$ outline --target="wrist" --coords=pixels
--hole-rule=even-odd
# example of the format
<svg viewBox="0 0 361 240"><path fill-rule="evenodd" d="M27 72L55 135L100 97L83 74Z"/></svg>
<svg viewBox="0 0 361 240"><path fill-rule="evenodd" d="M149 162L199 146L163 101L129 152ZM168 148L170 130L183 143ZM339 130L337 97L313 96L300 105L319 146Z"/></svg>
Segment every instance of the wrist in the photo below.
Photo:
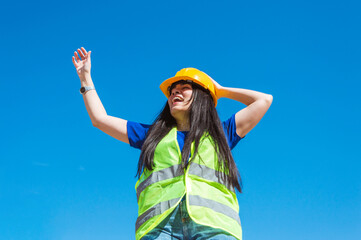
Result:
<svg viewBox="0 0 361 240"><path fill-rule="evenodd" d="M216 88L216 95L218 99L226 96L226 88L221 86L220 86Z"/></svg>
<svg viewBox="0 0 361 240"><path fill-rule="evenodd" d="M93 84L92 79L90 73L85 74L79 75L80 80L81 82L81 86L92 86Z"/></svg>
<svg viewBox="0 0 361 240"><path fill-rule="evenodd" d="M95 87L93 86L84 86L80 88L80 92L83 96L87 91L94 90L95 90Z"/></svg>
<svg viewBox="0 0 361 240"><path fill-rule="evenodd" d="M78 73L78 75L81 81L82 80L89 79L91 77L90 72L80 72L82 73Z"/></svg>

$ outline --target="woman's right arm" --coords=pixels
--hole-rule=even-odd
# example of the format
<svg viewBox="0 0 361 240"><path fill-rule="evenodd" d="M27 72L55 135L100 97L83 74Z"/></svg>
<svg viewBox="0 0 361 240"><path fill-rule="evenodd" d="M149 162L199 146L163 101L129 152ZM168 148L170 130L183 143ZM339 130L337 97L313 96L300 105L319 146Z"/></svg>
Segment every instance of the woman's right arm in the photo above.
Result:
<svg viewBox="0 0 361 240"><path fill-rule="evenodd" d="M93 126L99 129L109 135L121 141L129 144L128 136L127 131L127 121L123 119L118 118L108 115L105 110L96 91L94 90L90 90L83 94L84 102L88 113L91 119ZM90 59L91 51L87 52L83 47L74 52L74 56L72 57L73 63L76 69L81 82L81 87L90 86L94 86L91 76L90 72L91 66L91 61Z"/></svg>

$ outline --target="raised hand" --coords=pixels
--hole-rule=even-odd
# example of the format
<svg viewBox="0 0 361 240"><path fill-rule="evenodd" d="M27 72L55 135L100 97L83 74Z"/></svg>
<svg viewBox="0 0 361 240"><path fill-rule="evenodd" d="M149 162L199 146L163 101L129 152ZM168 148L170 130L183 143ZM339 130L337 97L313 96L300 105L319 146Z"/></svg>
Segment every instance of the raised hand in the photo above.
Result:
<svg viewBox="0 0 361 240"><path fill-rule="evenodd" d="M223 87L212 78L207 74L207 75L212 81L215 88L216 95L219 100L220 96L218 94Z"/></svg>
<svg viewBox="0 0 361 240"><path fill-rule="evenodd" d="M79 77L83 77L86 74L90 74L91 66L91 58L90 60L91 51L87 52L82 46L81 49L76 49L78 50L74 52L74 56L72 58L73 63L76 69L79 76Z"/></svg>

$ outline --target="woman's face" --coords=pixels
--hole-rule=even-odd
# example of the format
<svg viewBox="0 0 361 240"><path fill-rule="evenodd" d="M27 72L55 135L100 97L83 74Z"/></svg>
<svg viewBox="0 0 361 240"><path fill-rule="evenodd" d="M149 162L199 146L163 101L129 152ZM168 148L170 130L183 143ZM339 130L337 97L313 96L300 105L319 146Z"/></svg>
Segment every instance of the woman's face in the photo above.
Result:
<svg viewBox="0 0 361 240"><path fill-rule="evenodd" d="M192 101L192 97L193 89L191 84L185 83L181 83L177 84L171 89L170 96L168 99L168 102L172 116L177 119L178 114L188 114L190 105L191 105Z"/></svg>

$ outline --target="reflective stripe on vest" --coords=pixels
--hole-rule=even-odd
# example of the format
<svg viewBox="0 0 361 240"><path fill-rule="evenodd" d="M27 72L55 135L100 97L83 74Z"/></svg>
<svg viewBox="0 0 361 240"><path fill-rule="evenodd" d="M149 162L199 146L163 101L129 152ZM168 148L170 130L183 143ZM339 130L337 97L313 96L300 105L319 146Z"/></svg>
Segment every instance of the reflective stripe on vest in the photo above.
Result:
<svg viewBox="0 0 361 240"><path fill-rule="evenodd" d="M180 164L176 165L174 165L168 168L166 168L156 172L153 172L149 177L139 184L136 190L137 195L137 199L139 202L139 197L141 193L145 188L154 183L164 180L173 178L179 176L183 175L184 173L183 169L182 169Z"/></svg>
<svg viewBox="0 0 361 240"><path fill-rule="evenodd" d="M180 164L178 164L161 170L153 173L146 179L140 183L136 190L137 195L137 199L139 202L139 197L141 193L145 188L154 183L179 176L183 175L184 173L183 169L182 169ZM195 175L210 181L217 182L226 186L230 191L235 192L235 190L233 186L229 184L226 185L226 183L221 177L221 172L215 170L205 166L191 162L189 169L189 174Z"/></svg>
<svg viewBox="0 0 361 240"><path fill-rule="evenodd" d="M239 225L241 225L240 219L238 214L236 211L229 207L223 204L222 204L210 199L203 198L197 195L189 195L189 204L192 205L206 207L211 208L213 211L218 212L227 216L233 219L238 222Z"/></svg>
<svg viewBox="0 0 361 240"><path fill-rule="evenodd" d="M211 208L214 211L218 212L227 216L233 219L238 222L239 225L241 225L240 219L238 213L231 208L223 204L222 204L210 199L206 199L201 197L197 195L189 195L189 205L199 206ZM136 232L140 226L149 219L157 215L159 215L165 211L169 209L180 200L180 198L176 198L168 201L161 202L156 205L145 212L137 218L136 225Z"/></svg>
<svg viewBox="0 0 361 240"><path fill-rule="evenodd" d="M136 232L140 226L149 219L157 215L159 215L165 211L169 209L180 200L180 198L177 198L162 202L161 202L156 205L145 212L137 218L136 225Z"/></svg>
<svg viewBox="0 0 361 240"><path fill-rule="evenodd" d="M235 192L235 190L233 186L229 184L226 184L226 183L221 177L222 172L217 171L204 165L202 165L195 163L192 162L190 165L189 172L187 173L194 175L196 175L200 177L210 181L217 182L226 186L230 191Z"/></svg>
<svg viewBox="0 0 361 240"><path fill-rule="evenodd" d="M144 236L153 229L173 211L183 196L186 195L188 212L190 216L196 223L225 230L234 236L238 239L242 239L242 232L238 213L239 209L237 198L234 188L225 182L221 177L224 173L224 168L217 172L218 160L212 138L206 134L201 138L197 154L191 161L186 170L181 169L182 158L177 139L177 129L173 128L158 144L154 153L154 165L153 172L145 169L135 186L138 202L138 218L136 224L136 240L140 240ZM191 147L191 159L194 152L194 141Z"/></svg>

